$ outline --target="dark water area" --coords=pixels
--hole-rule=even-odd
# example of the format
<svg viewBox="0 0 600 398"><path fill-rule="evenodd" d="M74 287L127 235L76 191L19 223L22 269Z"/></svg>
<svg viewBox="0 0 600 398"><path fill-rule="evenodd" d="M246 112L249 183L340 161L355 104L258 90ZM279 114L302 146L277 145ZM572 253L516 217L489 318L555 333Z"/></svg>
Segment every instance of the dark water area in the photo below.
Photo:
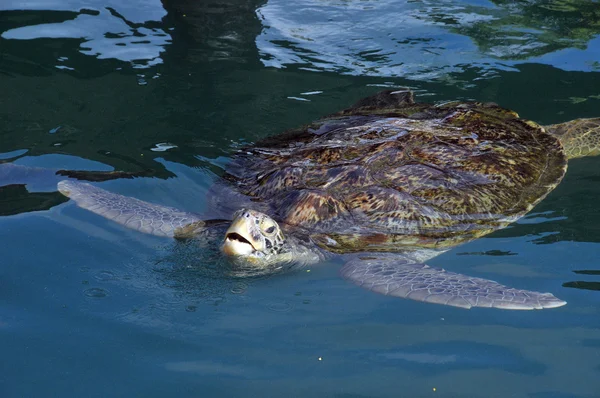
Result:
<svg viewBox="0 0 600 398"><path fill-rule="evenodd" d="M176 397L596 397L600 395L600 210L600 157L571 161L564 181L524 219L505 229L431 259L433 265L527 289L551 292L569 303L561 308L539 311L464 310L377 295L349 284L338 276L340 263L333 262L282 275L251 279L223 278L217 249L140 234L78 208L55 191L55 180L35 180L27 187L16 181L0 189L0 396ZM204 212L212 201L211 189L236 148L327 115L383 88L411 88L422 101L439 102L457 99L493 101L543 125L600 115L600 3L582 0L508 1L292 1L92 0L0 1L0 162L54 169L144 172L146 177L97 183L110 191L194 212Z"/></svg>

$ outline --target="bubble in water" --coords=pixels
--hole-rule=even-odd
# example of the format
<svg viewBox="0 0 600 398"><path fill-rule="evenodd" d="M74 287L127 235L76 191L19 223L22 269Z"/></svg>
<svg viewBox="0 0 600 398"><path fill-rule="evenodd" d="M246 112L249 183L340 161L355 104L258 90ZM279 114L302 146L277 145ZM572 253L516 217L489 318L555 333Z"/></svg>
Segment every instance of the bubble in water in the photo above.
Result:
<svg viewBox="0 0 600 398"><path fill-rule="evenodd" d="M242 294L246 292L248 285L244 283L238 283L233 287L230 289L231 293L236 294Z"/></svg>
<svg viewBox="0 0 600 398"><path fill-rule="evenodd" d="M270 311L277 312L288 312L292 310L293 309L293 305L286 301L277 299L273 299L275 300L266 300L262 301L262 304L266 306Z"/></svg>
<svg viewBox="0 0 600 398"><path fill-rule="evenodd" d="M213 304L211 305L217 306L225 302L225 298L220 296L212 296L205 298L205 301L209 304Z"/></svg>
<svg viewBox="0 0 600 398"><path fill-rule="evenodd" d="M308 289L310 290L299 291L293 294L296 296L306 298L315 298L323 295L322 291L316 290L312 290Z"/></svg>
<svg viewBox="0 0 600 398"><path fill-rule="evenodd" d="M85 290L84 293L87 297L98 298L102 298L107 297L109 293L107 290L100 288L91 288Z"/></svg>
<svg viewBox="0 0 600 398"><path fill-rule="evenodd" d="M100 281L110 281L118 279L116 275L113 272L104 270L99 272L95 275L95 279L99 280Z"/></svg>

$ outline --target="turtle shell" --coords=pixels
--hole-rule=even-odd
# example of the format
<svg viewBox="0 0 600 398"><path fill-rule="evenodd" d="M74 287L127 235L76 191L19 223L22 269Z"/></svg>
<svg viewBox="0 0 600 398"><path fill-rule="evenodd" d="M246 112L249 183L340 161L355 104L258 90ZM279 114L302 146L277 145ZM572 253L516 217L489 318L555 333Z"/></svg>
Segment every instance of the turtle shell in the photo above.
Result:
<svg viewBox="0 0 600 398"><path fill-rule="evenodd" d="M566 171L567 160L560 142L537 124L520 118L517 114L491 103L457 102L434 105L414 102L410 92L395 93L387 91L363 100L352 107L306 126L264 140L235 154L229 173L241 192L270 209L272 216L289 229L305 230L318 245L335 252L372 251L395 251L426 247L442 248L473 239L505 226L527 212L558 184Z"/></svg>

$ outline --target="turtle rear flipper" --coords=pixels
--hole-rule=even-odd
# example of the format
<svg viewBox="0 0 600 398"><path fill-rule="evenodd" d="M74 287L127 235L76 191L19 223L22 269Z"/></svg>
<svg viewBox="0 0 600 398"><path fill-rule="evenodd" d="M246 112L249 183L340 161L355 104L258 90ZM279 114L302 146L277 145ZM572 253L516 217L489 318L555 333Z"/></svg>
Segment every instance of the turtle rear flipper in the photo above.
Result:
<svg viewBox="0 0 600 398"><path fill-rule="evenodd" d="M562 144L569 159L571 159L588 156L595 156L600 155L600 118L591 118L587 119L578 119L558 124L547 126L544 127L549 133L558 137Z"/></svg>
<svg viewBox="0 0 600 398"><path fill-rule="evenodd" d="M365 259L356 258L345 264L341 271L343 277L364 288L382 294L426 302L465 308L482 307L518 310L528 310L560 307L567 303L548 293L542 293L512 288L500 284L494 281L464 275L429 266L425 264L413 262L405 258L394 256L382 256L376 255Z"/></svg>
<svg viewBox="0 0 600 398"><path fill-rule="evenodd" d="M199 215L169 207L155 204L113 193L107 191L89 184L71 181L60 181L57 188L61 193L74 201L78 206L132 229L153 235L180 238L184 238L193 236L204 228L214 224L223 222L226 220L215 220L203 221Z"/></svg>

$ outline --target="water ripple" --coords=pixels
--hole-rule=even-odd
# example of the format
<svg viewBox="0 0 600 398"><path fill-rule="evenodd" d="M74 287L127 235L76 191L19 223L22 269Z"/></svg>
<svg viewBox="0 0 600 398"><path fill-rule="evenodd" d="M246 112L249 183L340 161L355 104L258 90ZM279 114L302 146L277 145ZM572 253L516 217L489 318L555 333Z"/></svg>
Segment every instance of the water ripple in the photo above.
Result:
<svg viewBox="0 0 600 398"><path fill-rule="evenodd" d="M115 59L131 63L134 68L143 68L162 63L161 55L165 46L171 42L171 36L161 28L154 26L166 13L160 2L152 3L137 1L129 2L124 6L118 1L113 9L111 2L107 1L107 6L93 10L84 8L85 2L73 0L64 2L45 2L43 9L71 11L64 14L65 21L60 22L36 24L12 28L1 33L1 38L8 40L30 40L46 38L59 39L82 39L79 48L80 53L102 59ZM65 70L75 70L68 57L58 55L56 68ZM18 5L9 0L0 5L0 11L7 11L19 9ZM28 9L36 9L35 4L28 5Z"/></svg>
<svg viewBox="0 0 600 398"><path fill-rule="evenodd" d="M374 2L354 0L324 4L317 0L303 0L292 2L281 0L270 0L256 12L264 27L256 42L264 65L279 68L295 65L302 69L328 71L356 75L385 76L402 76L417 80L436 79L453 72L461 72L471 65L492 72L485 77L493 77L501 70L509 70L525 60L549 64L568 70L596 70L600 42L595 38L600 32L600 27L595 23L600 17L600 7L596 2L556 0L542 3L538 2L437 1L399 2L391 0Z"/></svg>

